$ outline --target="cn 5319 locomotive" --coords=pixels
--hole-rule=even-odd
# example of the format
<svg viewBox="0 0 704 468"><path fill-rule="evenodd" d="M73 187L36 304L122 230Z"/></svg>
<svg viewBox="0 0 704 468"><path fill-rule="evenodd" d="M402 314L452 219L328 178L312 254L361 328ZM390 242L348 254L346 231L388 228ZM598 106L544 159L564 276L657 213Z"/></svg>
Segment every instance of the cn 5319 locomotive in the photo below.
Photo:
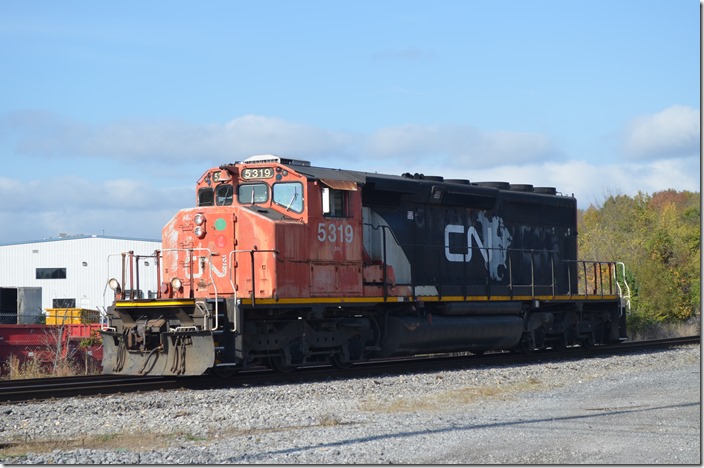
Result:
<svg viewBox="0 0 704 468"><path fill-rule="evenodd" d="M197 375L207 372L225 373L261 364L283 372L311 364L329 363L341 367L372 358L446 352L521 351L615 343L626 339L627 287L616 282L622 263L578 260L577 251L577 207L575 198L558 194L554 188L493 182L480 183L419 174L389 175L316 167L307 162L264 155L207 170L197 182L195 207L180 210L162 230L162 250L147 254L122 253L122 277L109 280L116 296L102 333L104 349L103 371L116 374ZM140 259L147 257L155 261L158 290L145 299L140 292Z"/></svg>

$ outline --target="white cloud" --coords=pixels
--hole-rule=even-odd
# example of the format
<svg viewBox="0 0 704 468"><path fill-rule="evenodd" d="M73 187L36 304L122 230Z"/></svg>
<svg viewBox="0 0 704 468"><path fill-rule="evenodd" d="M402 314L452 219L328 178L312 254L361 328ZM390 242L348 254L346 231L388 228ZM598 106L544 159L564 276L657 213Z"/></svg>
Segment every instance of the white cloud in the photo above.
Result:
<svg viewBox="0 0 704 468"><path fill-rule="evenodd" d="M14 142L16 154L37 157L80 157L120 159L127 161L143 161L146 157L152 162L184 163L202 160L230 162L255 154L276 152L293 156L314 156L330 154L342 155L350 144L350 136L276 118L250 115L242 116L224 124L197 125L175 121L163 121L151 122L129 121L114 122L106 125L89 125L44 112L24 112L8 114L0 118L0 135L6 134Z"/></svg>
<svg viewBox="0 0 704 468"><path fill-rule="evenodd" d="M77 234L100 234L153 239L160 238L163 225L180 209L194 205L194 187L158 188L144 182L118 179L101 182L75 177L62 178L30 182L0 178L0 199L13 201L0 205L0 222L5 228L0 234L0 243L19 242L55 237L60 233ZM615 194L635 195L639 191L649 193L669 189L698 191L700 186L700 166L697 158L683 158L671 160L598 166L585 161L535 162L528 164L475 168L471 166L442 166L433 161L423 161L412 167L398 161L379 161L369 158L355 162L363 170L394 174L406 172L420 172L429 175L443 175L448 178L465 178L474 182L485 181L502 181L554 187L564 195L575 195L581 208L601 204L607 196ZM338 166L349 168L343 161Z"/></svg>
<svg viewBox="0 0 704 468"><path fill-rule="evenodd" d="M61 175L47 180L35 180L19 181L0 177L0 199L5 200L0 206L0 213L18 213L49 210L75 210L80 217L80 211L101 210L117 210L128 211L132 209L144 210L152 206L164 206L179 202L182 207L195 201L195 183L190 187L173 187L159 188L148 182L128 179L117 179L102 181L91 180L80 177ZM197 176L193 176L194 182Z"/></svg>
<svg viewBox="0 0 704 468"><path fill-rule="evenodd" d="M266 154L270 153L306 159L310 159L314 157L326 157L332 154L340 156L346 154L351 143L352 137L346 134L329 131L307 125L289 122L282 119L253 115L247 115L232 120L223 125L208 125L208 134L204 144L212 153L221 153L225 147L229 156L228 161L233 161L233 155L240 160L255 154Z"/></svg>
<svg viewBox="0 0 704 468"><path fill-rule="evenodd" d="M563 194L575 194L581 207L600 203L610 194L650 193L667 189L698 191L700 186L700 155L675 157L667 151L665 160L649 159L680 141L691 147L691 120L696 110L673 107L656 115L635 120L631 130L632 150L642 158L618 164L602 165L587 161L566 160L560 148L548 136L532 133L482 130L469 126L435 126L409 125L383 128L369 135L335 132L276 118L251 115L239 117L226 123L199 126L172 122L151 123L123 122L100 126L85 125L44 112L0 116L0 137L14 143L16 163L26 165L35 180L0 177L0 223L7 228L0 233L0 243L27 241L57 236L61 232L72 234L102 234L159 239L162 226L181 208L193 206L195 180L209 167L260 153L272 153L310 160L316 165L390 174L419 173L480 181L496 181L554 187ZM70 162L75 156L108 162L125 161L125 170L118 173L96 170L81 176ZM50 168L65 168L65 173L41 174L37 158L55 158L59 161ZM139 168L149 159L159 168L148 173ZM657 128L649 138L642 133L649 128Z"/></svg>
<svg viewBox="0 0 704 468"><path fill-rule="evenodd" d="M609 195L622 194L633 196L639 192L650 193L669 189L694 191L700 191L700 164L697 157L659 161L653 161L638 163L624 163L605 165L597 165L584 161L570 161L541 163L518 166L509 166L495 167L477 170L458 171L452 174L453 178L467 178L474 182L496 180L520 184L524 183L536 186L546 186L555 187L557 191L565 195L573 195L577 198L579 207L586 208L591 204L600 205Z"/></svg>
<svg viewBox="0 0 704 468"><path fill-rule="evenodd" d="M320 165L331 159L346 160L360 157L386 158L404 160L429 158L443 158L448 162L473 165L481 167L503 163L525 163L538 160L551 160L560 157L560 151L546 135L507 131L489 132L469 126L431 126L411 125L383 128L368 136L326 130L277 118L249 115L236 118L224 124L194 125L181 122L118 122L100 126L83 124L46 113L7 114L0 121L0 130L11 131L15 136L15 151L21 155L40 157L83 157L157 162L182 163L206 160L213 164L240 160L254 154L271 153L317 161Z"/></svg>
<svg viewBox="0 0 704 468"><path fill-rule="evenodd" d="M523 164L533 161L540 161L556 159L560 157L560 151L550 139L544 135L510 131L490 132L482 131L470 126L432 126L407 125L381 129L370 136L362 148L366 154L403 160L407 165L430 158L437 162L441 160L454 166L467 164L473 167L483 167L514 163Z"/></svg>
<svg viewBox="0 0 704 468"><path fill-rule="evenodd" d="M0 222L5 228L0 234L0 243L18 242L57 237L59 233L78 234L104 234L118 236L145 238L160 238L163 225L180 209L195 204L194 186L184 187L158 188L148 183L130 180L110 180L101 182L73 176L63 176L53 179L26 181L19 181L0 177L0 199L5 200L0 206Z"/></svg>
<svg viewBox="0 0 704 468"><path fill-rule="evenodd" d="M0 212L0 223L7 228L0 234L0 244L27 242L59 237L61 233L72 235L104 235L135 238L160 239L162 228L181 207L165 206L145 207L139 210L103 209L93 209L87 210L71 205L61 204L47 209L16 213Z"/></svg>
<svg viewBox="0 0 704 468"><path fill-rule="evenodd" d="M664 158L674 158L698 154L700 150L700 111L686 106L674 105L657 113L638 117L632 120L625 130L623 143L626 154L633 159L646 160Z"/></svg>

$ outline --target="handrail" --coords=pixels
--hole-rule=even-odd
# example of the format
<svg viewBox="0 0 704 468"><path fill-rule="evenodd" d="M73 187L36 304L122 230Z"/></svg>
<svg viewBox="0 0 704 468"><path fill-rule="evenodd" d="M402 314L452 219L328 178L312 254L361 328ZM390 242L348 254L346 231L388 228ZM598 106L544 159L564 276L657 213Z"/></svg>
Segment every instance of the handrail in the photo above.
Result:
<svg viewBox="0 0 704 468"><path fill-rule="evenodd" d="M156 260L158 269L159 253L157 249L153 254L143 255L135 255L133 250L113 254L108 254L106 263L107 267L107 274L109 278L111 272L110 265L111 257L121 257L122 261L121 270L121 280L120 285L122 289L117 293L122 300L131 299L139 299L139 292L141 291L140 282L140 268L139 261L142 259L148 259L152 258ZM106 283L103 293L104 300L109 285ZM129 282L127 279L127 271L129 268ZM157 292L159 282L157 277ZM129 264L126 262L129 258Z"/></svg>
<svg viewBox="0 0 704 468"><path fill-rule="evenodd" d="M550 288L553 299L558 295L557 272L561 270L557 264L566 265L566 271L568 295L577 297L602 296L614 293L614 283L618 289L618 296L626 299L630 298L630 288L628 294L624 297L619 283L616 277L616 266L620 264L624 268L622 262L608 261L572 260L558 260L559 251L555 250L520 249L508 249L497 247L479 246L479 250L487 253L483 256L485 260L487 295L491 297L491 273L489 269L492 252L506 252L508 274L507 283L499 286L507 287L512 298L516 288L529 287L531 296L536 297L536 288ZM518 253L527 254L530 262L530 282L525 284L516 283L514 257ZM546 284L537 284L536 254L548 254L550 264L550 282ZM383 282L384 298L387 294L389 285L386 276L386 272L388 265L386 255L386 240L385 231L388 226L364 223L375 230L382 229L382 250ZM472 286L468 280L468 262L464 262L463 274L464 280L462 285L465 297L467 297L467 286ZM576 279L578 287L577 291L572 291L573 279L573 269L569 267L570 262L577 265L576 271L582 270L582 274ZM604 278L603 266L608 266L609 272L608 278ZM407 248L423 247L427 248L427 245L406 245ZM593 294L589 292L590 278L593 282ZM391 230L396 245L401 246L401 244ZM580 279L583 283L584 291L579 293ZM415 284L411 283L412 295L415 295ZM444 249L445 245L433 245L432 247ZM593 272L593 279L587 271L588 266ZM467 251L472 247L466 246Z"/></svg>
<svg viewBox="0 0 704 468"><path fill-rule="evenodd" d="M507 283L499 286L507 287L512 298L517 288L530 287L531 296L536 297L536 288L550 288L553 299L558 295L557 272L563 269L557 265L566 265L568 296L587 297L594 295L603 296L614 293L614 282L618 290L618 297L630 299L630 289L628 289L628 296L624 296L616 276L615 267L620 264L624 268L622 262L608 261L573 260L558 260L559 250L518 249L483 246L477 246L485 258L487 295L491 297L491 274L489 268L492 252L506 252L508 274ZM514 257L518 253L527 254L530 262L530 282L524 284L516 283ZM382 231L382 250L383 284L384 298L388 293L389 286L386 276L387 267L386 242L387 244L386 230L389 226L382 224L363 223L373 229ZM550 282L546 284L538 284L536 274L536 254L545 254L549 256L550 268ZM463 274L464 280L462 285L465 297L467 297L467 286L472 286L468 280L468 262L464 262ZM405 245L406 248L426 248L430 247L444 249L446 245L436 244L431 246L425 245ZM593 270L594 280L593 294L589 294L589 284L590 276L587 272L587 267ZM606 264L609 269L608 284L605 283L603 268ZM390 230L394 241L399 247L403 248L394 232ZM415 283L411 283L412 296L415 296ZM580 281L583 281L584 291L579 293ZM577 283L577 291L572 291L573 281ZM579 276L573 280L572 275L576 270ZM569 267L570 262L576 264L575 269ZM467 252L472 247L466 245ZM582 270L581 276L578 270Z"/></svg>
<svg viewBox="0 0 704 468"><path fill-rule="evenodd" d="M252 249L232 250L228 255L228 260L233 267L229 268L228 269L230 283L233 291L233 297L236 303L237 297L237 289L233 279L233 273L236 268L235 254L242 253L249 253L251 261L251 270L252 290L251 295L252 306L255 306L255 286L254 263L254 253L273 253L275 257L280 251L273 249L265 249L261 250L256 248L256 246Z"/></svg>
<svg viewBox="0 0 704 468"><path fill-rule="evenodd" d="M189 288L189 292L190 298L194 298L193 278L193 255L194 251L203 251L207 252L208 263L210 263L210 259L213 255L210 249L202 247L195 248L181 248L161 249L161 255L165 252L188 252ZM219 304L217 287L212 275L212 268L207 268L209 279L214 291L214 309L215 323L213 329L218 329L219 325L218 304ZM196 302L196 307L202 311L204 316L204 321L203 328L207 330L212 328L208 327L209 311ZM205 261L206 257L201 255L200 257L201 263L201 273L205 272ZM163 262L159 262L159 271L163 266ZM160 271L158 275L162 275Z"/></svg>
<svg viewBox="0 0 704 468"><path fill-rule="evenodd" d="M583 275L583 279L584 295L599 295L603 297L606 294L614 294L614 292L622 299L630 299L630 288L625 279L625 266L624 262L610 261L580 260L562 260L566 263L570 263L581 264ZM623 291L617 277L617 268L620 264L622 268L624 277L623 281L628 292L627 296L623 296ZM608 268L608 290L604 283L604 267ZM587 271L589 265L594 272L590 275ZM589 280L593 281L591 292L590 294L590 285ZM581 295L578 291L575 295ZM614 284L617 290L614 291Z"/></svg>
<svg viewBox="0 0 704 468"><path fill-rule="evenodd" d="M386 231L389 230L397 246L402 247L395 233L388 224L381 224L375 225L371 223L363 223L362 226L369 226L371 229L376 230L381 229L382 237L382 266L383 264L382 274L383 294L384 300L387 300L388 292L387 264L386 260L387 258ZM412 287L412 293L415 298L415 291Z"/></svg>
<svg viewBox="0 0 704 468"><path fill-rule="evenodd" d="M115 331L115 328L110 326L110 318L107 313L107 311L104 306L97 306L99 313L99 319L100 327L102 331Z"/></svg>
<svg viewBox="0 0 704 468"><path fill-rule="evenodd" d="M133 251L123 252L119 254L108 255L108 270L109 268L109 256L122 256L122 278L124 287L119 299L126 300L126 291L130 291L130 299L134 298L134 290L139 288L139 271L135 273L134 266L136 262L138 270L139 259L146 258L156 258L157 279L165 277L162 269L164 265L163 258L167 252L185 252L187 256L186 260L188 271L188 276L182 279L189 281L189 297L194 299L194 262L200 261L200 274L206 274L214 293L214 315L215 319L213 329L219 329L219 293L213 277L212 269L207 267L213 254L210 249L202 247L176 248L155 250L153 255L135 255ZM252 288L251 300L253 307L256 303L256 281L254 267L256 253L272 253L276 256L280 251L271 249L255 249L231 250L228 255L229 266L228 271L228 278L232 288L235 302L237 298L237 292L233 277L235 269L235 255L239 253L250 253ZM207 308L201 301L196 301L195 305L203 314L204 318L203 329L210 329L208 321L212 316ZM161 297L160 284L157 297ZM201 254L197 256L196 252Z"/></svg>
<svg viewBox="0 0 704 468"><path fill-rule="evenodd" d="M622 290L617 277L616 280L616 284L618 288L619 292L619 297L626 302L625 306L628 312L630 311L631 305L630 298L631 300L631 294L630 287L627 282L626 277L625 265L624 262L616 262L616 267L621 266L623 278L623 282L628 293L624 296ZM613 275L616 276L616 271Z"/></svg>

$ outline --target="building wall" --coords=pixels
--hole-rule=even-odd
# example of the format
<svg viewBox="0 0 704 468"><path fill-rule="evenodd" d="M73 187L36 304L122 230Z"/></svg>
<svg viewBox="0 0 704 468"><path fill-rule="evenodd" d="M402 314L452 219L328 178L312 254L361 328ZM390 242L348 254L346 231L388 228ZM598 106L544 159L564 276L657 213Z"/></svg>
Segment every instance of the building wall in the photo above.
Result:
<svg viewBox="0 0 704 468"><path fill-rule="evenodd" d="M42 287L42 309L53 308L55 299L75 299L75 307L100 310L113 302L114 294L107 286L108 279L115 277L122 283L120 252L134 251L135 255L152 255L154 251L161 248L161 241L98 236L78 236L43 241L4 245L0 245L0 288ZM151 258L142 258L139 263L139 280L144 299L157 291L155 261ZM37 268L65 268L66 274L65 279L37 279Z"/></svg>

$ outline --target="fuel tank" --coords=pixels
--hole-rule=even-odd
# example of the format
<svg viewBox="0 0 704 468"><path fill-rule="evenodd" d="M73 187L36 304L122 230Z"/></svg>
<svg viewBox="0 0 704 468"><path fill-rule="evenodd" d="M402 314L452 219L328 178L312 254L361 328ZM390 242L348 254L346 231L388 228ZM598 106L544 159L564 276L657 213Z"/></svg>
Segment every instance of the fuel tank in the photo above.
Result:
<svg viewBox="0 0 704 468"><path fill-rule="evenodd" d="M379 357L440 352L477 351L511 349L519 343L524 327L524 323L521 317L513 315L459 316L448 316L428 315L424 318L412 317L388 317L386 324L387 333Z"/></svg>

